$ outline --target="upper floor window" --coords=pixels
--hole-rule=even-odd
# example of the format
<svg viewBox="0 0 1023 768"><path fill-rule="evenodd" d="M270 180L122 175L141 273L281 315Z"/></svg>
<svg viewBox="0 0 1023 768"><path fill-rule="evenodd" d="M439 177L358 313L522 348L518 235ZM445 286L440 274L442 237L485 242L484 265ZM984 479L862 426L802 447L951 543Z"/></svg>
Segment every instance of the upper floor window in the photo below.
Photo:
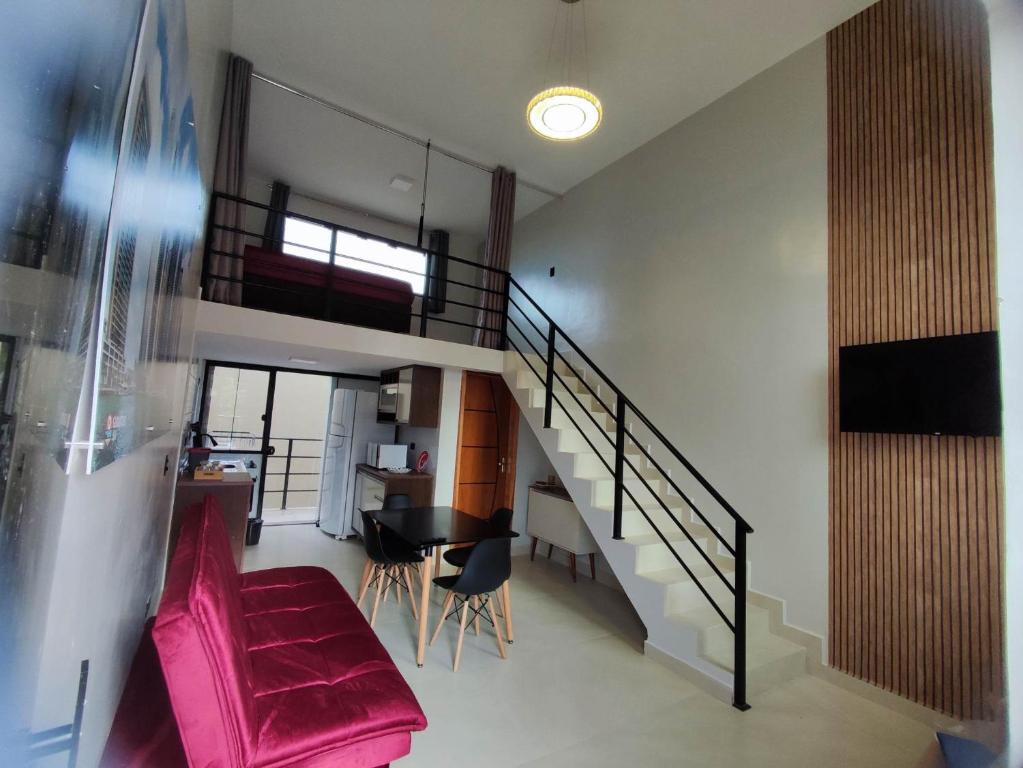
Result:
<svg viewBox="0 0 1023 768"><path fill-rule="evenodd" d="M340 266L409 282L416 294L422 295L425 287L426 255L419 251L389 244L343 231L337 229L335 244L335 263ZM283 251L289 254L326 263L331 261L332 228L291 217L285 219Z"/></svg>

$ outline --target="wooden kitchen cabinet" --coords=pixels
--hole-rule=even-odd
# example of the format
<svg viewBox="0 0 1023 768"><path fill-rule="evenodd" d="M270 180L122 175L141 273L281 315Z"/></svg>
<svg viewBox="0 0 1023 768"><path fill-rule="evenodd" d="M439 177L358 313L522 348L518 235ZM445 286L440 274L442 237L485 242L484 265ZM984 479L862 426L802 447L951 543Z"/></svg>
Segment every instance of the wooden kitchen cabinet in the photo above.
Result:
<svg viewBox="0 0 1023 768"><path fill-rule="evenodd" d="M168 557L168 567L176 544L184 513L189 508L201 504L207 495L215 496L224 519L237 569L241 571L245 542L246 530L251 506L254 483L246 472L244 478L237 480L197 480L187 477L179 477L176 487L170 527Z"/></svg>
<svg viewBox="0 0 1023 768"><path fill-rule="evenodd" d="M379 399L378 422L392 423L409 426L435 428L439 425L440 411L441 369L429 366L413 365L381 372L381 390Z"/></svg>

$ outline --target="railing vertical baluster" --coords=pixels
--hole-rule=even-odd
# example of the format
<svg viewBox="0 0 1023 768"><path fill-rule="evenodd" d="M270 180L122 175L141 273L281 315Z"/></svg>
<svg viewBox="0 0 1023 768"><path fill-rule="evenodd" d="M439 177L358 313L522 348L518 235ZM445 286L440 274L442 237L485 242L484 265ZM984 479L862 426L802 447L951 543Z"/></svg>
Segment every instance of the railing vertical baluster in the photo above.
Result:
<svg viewBox="0 0 1023 768"><path fill-rule="evenodd" d="M338 229L332 228L330 249L328 274L324 292L322 313L325 320L331 320L332 310L331 306L333 298L334 288L336 259L337 257L337 243ZM283 242L281 246L283 252Z"/></svg>
<svg viewBox="0 0 1023 768"><path fill-rule="evenodd" d="M510 273L505 272L504 277L502 299L501 332L500 344L499 348L504 351L507 347L508 329L508 318L510 302Z"/></svg>
<svg viewBox="0 0 1023 768"><path fill-rule="evenodd" d="M282 495L281 510L287 510L287 504L288 490L291 467L294 438L288 438L288 444L286 456L286 462Z"/></svg>
<svg viewBox="0 0 1023 768"><path fill-rule="evenodd" d="M427 251L426 256L426 266L423 295L421 300L420 337L426 337L428 315L430 302L430 298L433 294L432 285L432 276L433 256L431 252Z"/></svg>
<svg viewBox="0 0 1023 768"><path fill-rule="evenodd" d="M545 393L544 428L551 428L551 423L553 400L554 368L555 360L555 341L557 328L553 322L549 322L548 345L547 351Z"/></svg>
<svg viewBox="0 0 1023 768"><path fill-rule="evenodd" d="M618 391L616 401L616 428L614 493L613 538L620 541L623 537L622 530L623 497L624 481L624 463L626 420L626 399L622 393Z"/></svg>
<svg viewBox="0 0 1023 768"><path fill-rule="evenodd" d="M733 706L741 711L751 709L746 699L747 633L746 599L747 587L747 538L748 527L744 520L738 519L735 522L735 585L734 642L734 652L733 667L734 671L733 690Z"/></svg>
<svg viewBox="0 0 1023 768"><path fill-rule="evenodd" d="M210 275L209 264L212 250L216 205L218 199L218 195L215 191L211 196L207 215L204 251L201 273L200 283L201 291L201 299L208 300L212 300L213 293L209 275Z"/></svg>

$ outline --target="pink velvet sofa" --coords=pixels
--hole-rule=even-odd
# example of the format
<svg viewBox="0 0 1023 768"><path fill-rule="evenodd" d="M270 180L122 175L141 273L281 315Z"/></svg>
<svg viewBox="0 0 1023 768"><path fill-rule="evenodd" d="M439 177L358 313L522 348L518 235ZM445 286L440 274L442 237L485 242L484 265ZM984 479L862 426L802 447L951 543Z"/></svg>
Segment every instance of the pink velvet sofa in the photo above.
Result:
<svg viewBox="0 0 1023 768"><path fill-rule="evenodd" d="M186 514L153 631L153 637L188 766L198 768L351 766L360 768L384 765L409 753L412 732L425 729L427 721L412 691L350 597L328 571L313 567L282 568L239 574L235 568L224 522L211 496Z"/></svg>

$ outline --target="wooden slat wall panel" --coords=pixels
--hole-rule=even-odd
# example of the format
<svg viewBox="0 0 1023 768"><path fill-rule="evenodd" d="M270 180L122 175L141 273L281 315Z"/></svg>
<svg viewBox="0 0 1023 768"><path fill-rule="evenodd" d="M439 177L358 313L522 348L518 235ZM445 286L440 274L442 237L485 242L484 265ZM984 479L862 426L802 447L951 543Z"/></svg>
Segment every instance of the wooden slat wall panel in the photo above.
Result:
<svg viewBox="0 0 1023 768"><path fill-rule="evenodd" d="M837 354L840 346L996 329L991 155L986 22L980 0L883 0L828 34L829 229L830 661L837 668L930 707L963 718L991 718L1002 695L1002 603L1001 448L1000 439L839 433Z"/></svg>

